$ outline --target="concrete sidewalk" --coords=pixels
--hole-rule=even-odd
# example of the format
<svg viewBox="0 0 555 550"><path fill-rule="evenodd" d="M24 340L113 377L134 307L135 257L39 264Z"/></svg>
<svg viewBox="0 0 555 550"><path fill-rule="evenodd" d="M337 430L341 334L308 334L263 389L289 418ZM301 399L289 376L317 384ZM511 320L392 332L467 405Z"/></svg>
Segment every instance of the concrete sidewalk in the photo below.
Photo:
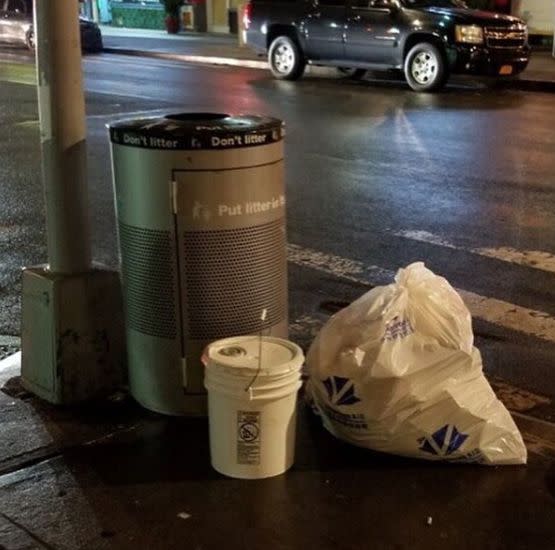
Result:
<svg viewBox="0 0 555 550"><path fill-rule="evenodd" d="M175 35L169 35L164 31L124 29L103 26L102 30L105 46L104 51L110 53L119 53L144 56L149 56L188 62L200 62L210 64L221 64L253 68L267 68L266 60L256 55L248 47L240 47L237 36L216 34L182 33Z"/></svg>
<svg viewBox="0 0 555 550"><path fill-rule="evenodd" d="M301 402L295 466L286 475L259 481L227 479L210 468L207 419L168 418L142 410L123 393L85 407L55 408L29 395L20 387L18 354L0 362L0 549L5 550L41 549L58 550L150 549L233 550L307 550L404 549L449 550L484 549L498 550L555 548L555 425L513 412L529 449L528 466L490 468L482 466L435 464L374 453L343 444L329 435Z"/></svg>
<svg viewBox="0 0 555 550"><path fill-rule="evenodd" d="M238 36L198 33L181 33L177 35L169 35L164 31L133 29L126 29L102 26L105 45L105 52L119 54L149 57L195 63L217 64L259 69L268 69L266 59L255 55L248 47L239 47ZM547 51L534 51L527 69L519 76L501 83L503 87L525 90L547 92L555 92L555 58Z"/></svg>

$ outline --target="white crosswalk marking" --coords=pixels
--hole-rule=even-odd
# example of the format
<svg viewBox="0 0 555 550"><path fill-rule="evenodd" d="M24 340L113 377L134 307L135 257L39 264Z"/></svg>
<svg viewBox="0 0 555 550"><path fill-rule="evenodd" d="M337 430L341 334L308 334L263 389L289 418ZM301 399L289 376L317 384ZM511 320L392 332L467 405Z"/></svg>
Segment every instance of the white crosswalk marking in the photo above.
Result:
<svg viewBox="0 0 555 550"><path fill-rule="evenodd" d="M383 269L377 266L364 264L355 260L348 259L307 248L300 247L294 244L288 244L288 258L290 262L298 265L308 267L329 273L341 278L355 282L367 284L371 281L374 285L378 279L381 284L391 282L394 274L392 271Z"/></svg>
<svg viewBox="0 0 555 550"><path fill-rule="evenodd" d="M463 251L507 262L553 273L555 273L555 255L545 251L529 250L525 250L521 251L511 247L487 248L467 248L458 246L443 238L426 231L418 230L404 230L392 232L393 235L425 243Z"/></svg>
<svg viewBox="0 0 555 550"><path fill-rule="evenodd" d="M483 296L469 291L457 289L470 311L472 316L502 327L555 343L555 318L544 312L527 308L501 300ZM314 269L336 277L364 284L378 285L393 282L395 272L363 263L291 244L288 247L288 259L293 264Z"/></svg>

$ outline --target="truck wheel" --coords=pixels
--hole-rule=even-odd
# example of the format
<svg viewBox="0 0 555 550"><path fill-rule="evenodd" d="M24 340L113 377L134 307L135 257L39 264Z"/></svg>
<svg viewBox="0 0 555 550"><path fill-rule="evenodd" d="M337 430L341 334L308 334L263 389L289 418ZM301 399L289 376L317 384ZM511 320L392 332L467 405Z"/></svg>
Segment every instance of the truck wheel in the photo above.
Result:
<svg viewBox="0 0 555 550"><path fill-rule="evenodd" d="M415 91L430 92L438 90L444 86L447 80L448 74L444 58L438 48L432 44L423 42L416 45L410 50L405 59L404 66L404 71L405 77L410 87Z"/></svg>
<svg viewBox="0 0 555 550"><path fill-rule="evenodd" d="M306 62L298 45L292 39L287 36L279 36L272 41L268 55L268 59L271 71L275 78L289 80L295 80L301 77L304 72Z"/></svg>
<svg viewBox="0 0 555 550"><path fill-rule="evenodd" d="M355 68L341 67L336 68L340 74L345 77L352 80L360 80L366 75L367 71L364 69Z"/></svg>
<svg viewBox="0 0 555 550"><path fill-rule="evenodd" d="M35 49L35 41L34 32L33 28L31 28L27 31L26 35L25 40L26 47L30 50L34 51Z"/></svg>

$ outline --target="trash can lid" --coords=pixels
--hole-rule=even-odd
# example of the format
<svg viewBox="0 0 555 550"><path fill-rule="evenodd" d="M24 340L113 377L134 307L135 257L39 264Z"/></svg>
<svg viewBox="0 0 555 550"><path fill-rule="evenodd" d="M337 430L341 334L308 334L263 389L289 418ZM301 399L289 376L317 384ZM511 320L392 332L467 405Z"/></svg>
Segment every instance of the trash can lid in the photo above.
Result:
<svg viewBox="0 0 555 550"><path fill-rule="evenodd" d="M284 138L284 125L281 120L270 117L243 115L234 116L229 114L192 112L171 114L165 116L117 121L108 125L112 143L126 146L150 149L181 150L197 150L232 149L265 145L277 142Z"/></svg>

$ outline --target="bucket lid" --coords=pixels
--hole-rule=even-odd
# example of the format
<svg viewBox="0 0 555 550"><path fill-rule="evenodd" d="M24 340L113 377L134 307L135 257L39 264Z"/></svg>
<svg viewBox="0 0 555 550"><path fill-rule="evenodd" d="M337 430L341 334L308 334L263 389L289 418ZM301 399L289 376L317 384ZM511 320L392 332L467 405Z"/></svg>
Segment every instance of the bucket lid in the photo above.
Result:
<svg viewBox="0 0 555 550"><path fill-rule="evenodd" d="M217 341L211 344L206 348L203 360L207 368L222 368L232 370L241 370L248 371L244 374L251 375L259 369L259 357L261 351L260 375L277 375L300 370L304 360L304 354L300 347L292 342L287 340L273 337L245 336L229 338Z"/></svg>

